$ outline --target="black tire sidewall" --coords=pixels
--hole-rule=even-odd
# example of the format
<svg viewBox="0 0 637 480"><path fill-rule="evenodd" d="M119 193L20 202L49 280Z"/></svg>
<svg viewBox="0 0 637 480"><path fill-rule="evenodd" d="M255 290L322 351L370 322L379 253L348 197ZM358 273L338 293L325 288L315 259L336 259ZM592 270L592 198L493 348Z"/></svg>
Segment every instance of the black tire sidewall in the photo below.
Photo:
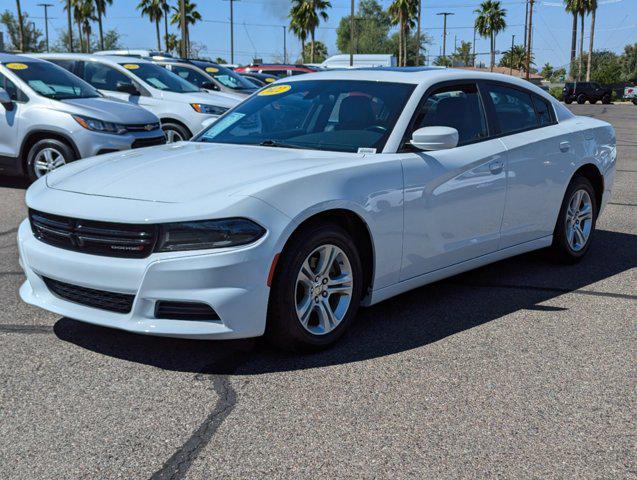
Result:
<svg viewBox="0 0 637 480"><path fill-rule="evenodd" d="M177 132L182 138L185 141L189 140L191 137L190 133L186 129L180 125L172 122L162 123L162 129L165 133L167 130L171 130Z"/></svg>
<svg viewBox="0 0 637 480"><path fill-rule="evenodd" d="M38 178L35 173L34 165L35 159L39 152L46 148L54 148L60 152L63 156L66 164L67 164L76 160L76 155L72 148L68 144L56 139L44 139L36 142L28 151L26 163L26 173L30 181L35 182Z"/></svg>
<svg viewBox="0 0 637 480"><path fill-rule="evenodd" d="M609 95L605 95L601 100L603 104L610 104L611 102L611 97Z"/></svg>
<svg viewBox="0 0 637 480"><path fill-rule="evenodd" d="M576 100L578 104L584 104L586 102L586 98L584 94L579 94L581 95L578 95Z"/></svg>
<svg viewBox="0 0 637 480"><path fill-rule="evenodd" d="M596 226L596 222L599 209L596 198L595 191L590 181L586 177L578 176L573 179L567 188L560 210L554 233L553 243L552 248L557 260L566 263L574 263L582 259L588 251L592 243ZM591 230L588 240L584 248L578 251L574 251L568 242L566 235L566 225L568 205L574 192L581 189L586 190L591 199L593 210L593 214Z"/></svg>
<svg viewBox="0 0 637 480"><path fill-rule="evenodd" d="M279 258L270 293L266 337L277 346L291 351L310 351L323 349L332 344L342 336L354 319L360 303L362 291L363 272L359 253L352 239L345 230L336 225L320 224L304 230L291 239ZM332 244L340 248L348 258L352 269L353 283L353 291L348 310L343 320L332 332L324 335L315 335L305 329L296 316L295 293L297 276L303 262L312 251L324 244Z"/></svg>

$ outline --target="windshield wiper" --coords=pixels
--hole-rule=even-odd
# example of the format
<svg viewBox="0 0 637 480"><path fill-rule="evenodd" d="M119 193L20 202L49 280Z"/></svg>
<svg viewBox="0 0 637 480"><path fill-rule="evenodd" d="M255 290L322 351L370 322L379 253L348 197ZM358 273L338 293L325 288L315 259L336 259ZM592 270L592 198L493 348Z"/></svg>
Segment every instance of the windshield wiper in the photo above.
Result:
<svg viewBox="0 0 637 480"><path fill-rule="evenodd" d="M283 143L276 140L275 140L270 139L262 141L259 145L261 146L274 147L283 148L302 149L306 148L301 146Z"/></svg>

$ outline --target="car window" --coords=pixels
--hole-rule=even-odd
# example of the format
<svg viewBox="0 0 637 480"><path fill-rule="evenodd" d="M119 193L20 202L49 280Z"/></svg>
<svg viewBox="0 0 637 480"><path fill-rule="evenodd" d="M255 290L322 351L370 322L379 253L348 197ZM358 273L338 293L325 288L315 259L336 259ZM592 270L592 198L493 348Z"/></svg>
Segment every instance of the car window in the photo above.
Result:
<svg viewBox="0 0 637 480"><path fill-rule="evenodd" d="M247 145L278 144L298 148L348 152L356 152L363 148L381 152L415 86L410 84L382 82L341 80L331 81L310 80L271 85L252 96L221 118L196 139L205 142L241 144Z"/></svg>
<svg viewBox="0 0 637 480"><path fill-rule="evenodd" d="M139 78L158 90L175 92L176 93L188 93L201 91L198 87L187 81L175 74L158 65L150 63L137 63L125 62L120 65L131 72L132 75Z"/></svg>
<svg viewBox="0 0 637 480"><path fill-rule="evenodd" d="M26 96L15 84L15 83L0 73L0 85L9 95L12 101L17 102L24 102L28 100Z"/></svg>
<svg viewBox="0 0 637 480"><path fill-rule="evenodd" d="M172 65L171 67L171 71L176 74L180 77L194 85L201 87L206 83L210 83L210 81L207 77L193 69L187 67Z"/></svg>
<svg viewBox="0 0 637 480"><path fill-rule="evenodd" d="M76 63L74 60L60 59L49 59L46 61L49 61L63 68L72 73L75 73L75 67Z"/></svg>
<svg viewBox="0 0 637 480"><path fill-rule="evenodd" d="M493 103L496 115L500 128L501 134L508 134L533 128L536 128L539 124L530 94L520 90L499 85L489 85L489 95Z"/></svg>
<svg viewBox="0 0 637 480"><path fill-rule="evenodd" d="M287 76L287 71L285 70L271 70L261 69L263 70L259 70L259 73L270 75L281 78Z"/></svg>
<svg viewBox="0 0 637 480"><path fill-rule="evenodd" d="M468 84L445 87L435 91L428 96L416 119L414 130L425 127L434 126L443 126L455 128L459 135L459 145L470 143L488 136L486 117L476 84Z"/></svg>
<svg viewBox="0 0 637 480"><path fill-rule="evenodd" d="M553 124L550 104L545 100L537 96L533 96L532 98L536 113L539 125L541 127L547 126Z"/></svg>
<svg viewBox="0 0 637 480"><path fill-rule="evenodd" d="M47 98L58 100L99 97L101 95L96 90L87 83L64 69L52 63L39 61L37 62L12 62L4 65L8 68L32 89L38 94Z"/></svg>
<svg viewBox="0 0 637 480"><path fill-rule="evenodd" d="M113 91L117 91L117 82L127 83L131 83L131 79L121 72L110 66L96 62L91 61L85 62L84 69L84 79L93 86L98 89Z"/></svg>
<svg viewBox="0 0 637 480"><path fill-rule="evenodd" d="M217 64L198 61L195 61L194 63L211 75L220 83L229 88L236 90L250 90L254 89L254 85L253 85L243 77L236 73L230 69Z"/></svg>

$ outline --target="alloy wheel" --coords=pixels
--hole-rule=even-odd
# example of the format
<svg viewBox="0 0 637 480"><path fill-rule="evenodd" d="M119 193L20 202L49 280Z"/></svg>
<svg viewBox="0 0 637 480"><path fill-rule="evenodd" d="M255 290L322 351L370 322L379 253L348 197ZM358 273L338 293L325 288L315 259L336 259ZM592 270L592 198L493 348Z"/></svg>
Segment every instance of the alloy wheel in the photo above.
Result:
<svg viewBox="0 0 637 480"><path fill-rule="evenodd" d="M39 178L56 169L66 164L66 161L63 155L58 149L47 147L38 152L33 163L33 169L36 177Z"/></svg>
<svg viewBox="0 0 637 480"><path fill-rule="evenodd" d="M175 130L171 129L165 129L164 132L166 139L166 143L173 143L183 141L184 139L180 133Z"/></svg>
<svg viewBox="0 0 637 480"><path fill-rule="evenodd" d="M344 319L351 302L353 291L353 278L352 269L349 259L342 249L332 244L326 244L317 248L308 255L298 272L295 290L296 312L298 320L307 331L315 335L324 335L334 330Z"/></svg>
<svg viewBox="0 0 637 480"><path fill-rule="evenodd" d="M591 197L587 191L583 189L579 189L574 192L569 201L566 216L566 238L571 249L576 252L581 251L586 245L589 239L592 229L593 219L593 209Z"/></svg>

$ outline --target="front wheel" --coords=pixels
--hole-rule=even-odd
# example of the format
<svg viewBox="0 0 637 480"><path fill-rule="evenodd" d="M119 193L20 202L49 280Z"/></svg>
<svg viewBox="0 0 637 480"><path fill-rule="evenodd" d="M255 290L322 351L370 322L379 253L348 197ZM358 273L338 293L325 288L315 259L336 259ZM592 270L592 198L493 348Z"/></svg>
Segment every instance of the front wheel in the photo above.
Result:
<svg viewBox="0 0 637 480"><path fill-rule="evenodd" d="M611 102L611 96L607 94L603 96L602 101L603 104L610 104Z"/></svg>
<svg viewBox="0 0 637 480"><path fill-rule="evenodd" d="M577 97L577 103L580 104L584 104L586 101L586 96L583 94L579 94Z"/></svg>
<svg viewBox="0 0 637 480"><path fill-rule="evenodd" d="M565 103L569 105L572 104L573 101L572 98L568 97L570 98L566 98L564 101Z"/></svg>
<svg viewBox="0 0 637 480"><path fill-rule="evenodd" d="M346 231L336 225L328 224L317 224L302 231L294 236L281 254L271 288L266 333L267 339L276 346L288 350L297 351L318 350L329 346L338 340L351 323L359 307L362 289L362 269L360 257L352 239Z"/></svg>
<svg viewBox="0 0 637 480"><path fill-rule="evenodd" d="M175 123L168 122L162 124L162 129L166 138L166 143L173 143L187 140L191 138L191 134L182 126Z"/></svg>
<svg viewBox="0 0 637 480"><path fill-rule="evenodd" d="M573 179L567 189L560 211L554 232L553 241L551 248L555 259L561 263L575 263L581 260L589 249L595 227L598 210L594 188L587 178L579 176Z"/></svg>
<svg viewBox="0 0 637 480"><path fill-rule="evenodd" d="M56 139L43 139L35 143L29 150L27 154L26 168L28 177L32 181L36 180L50 172L76 159L76 155L70 146Z"/></svg>

